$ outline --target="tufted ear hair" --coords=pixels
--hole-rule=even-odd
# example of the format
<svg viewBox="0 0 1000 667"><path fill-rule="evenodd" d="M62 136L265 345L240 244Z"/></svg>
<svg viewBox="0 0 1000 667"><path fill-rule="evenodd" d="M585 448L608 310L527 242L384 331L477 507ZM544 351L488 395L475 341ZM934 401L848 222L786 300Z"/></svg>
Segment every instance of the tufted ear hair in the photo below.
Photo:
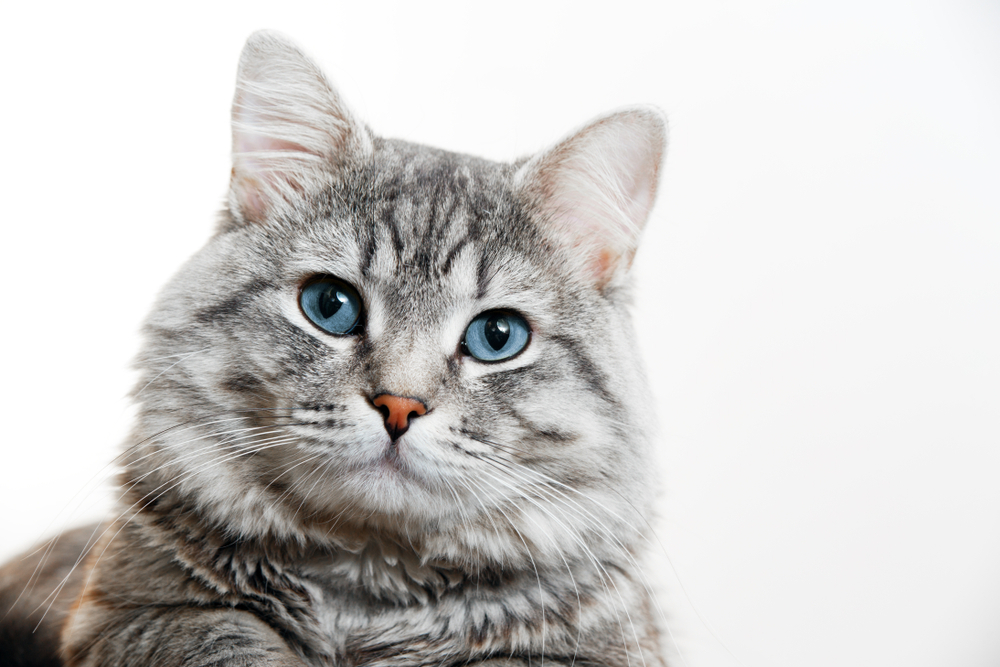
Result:
<svg viewBox="0 0 1000 667"><path fill-rule="evenodd" d="M232 108L233 166L229 199L234 218L260 223L280 201L291 201L331 180L346 161L371 152L371 137L366 127L354 118L317 65L280 33L260 30L250 36L240 56L235 94Z"/></svg>
<svg viewBox="0 0 1000 667"><path fill-rule="evenodd" d="M629 108L598 118L551 148L535 156L519 168L515 176L515 186L522 194L532 215L551 233L556 242L568 247L582 261L586 275L601 288L628 270L642 231L655 200L661 166L666 147L666 121L662 111L650 105Z"/></svg>

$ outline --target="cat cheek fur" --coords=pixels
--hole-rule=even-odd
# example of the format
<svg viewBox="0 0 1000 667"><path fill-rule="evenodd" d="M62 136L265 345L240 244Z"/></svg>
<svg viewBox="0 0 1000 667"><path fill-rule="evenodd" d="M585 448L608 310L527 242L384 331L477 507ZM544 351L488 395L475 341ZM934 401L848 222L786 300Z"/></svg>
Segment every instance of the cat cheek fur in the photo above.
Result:
<svg viewBox="0 0 1000 667"><path fill-rule="evenodd" d="M90 552L83 587L63 632L63 658L71 665L201 662L216 664L491 664L494 657L608 665L663 664L659 622L642 567L656 482L651 467L652 412L630 325L629 266L654 200L665 143L665 123L658 109L637 107L604 116L534 157L506 165L377 136L354 117L316 65L279 34L259 32L250 38L240 60L233 110L233 172L228 208L213 238L166 286L146 323L136 393L139 416L123 460L121 504L94 544L73 541L73 549ZM324 274L351 284L363 304L361 327L346 335L330 335L311 322L298 304L303 283ZM465 354L460 343L471 320L490 309L517 312L532 329L526 349L509 359L487 364ZM397 441L389 436L373 399L383 393L420 401L426 408Z"/></svg>

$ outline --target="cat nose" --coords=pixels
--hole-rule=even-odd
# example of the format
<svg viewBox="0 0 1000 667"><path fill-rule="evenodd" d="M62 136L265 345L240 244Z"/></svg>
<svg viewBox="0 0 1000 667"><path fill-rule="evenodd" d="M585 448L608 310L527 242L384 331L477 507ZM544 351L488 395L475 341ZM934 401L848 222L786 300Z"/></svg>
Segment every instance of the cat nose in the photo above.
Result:
<svg viewBox="0 0 1000 667"><path fill-rule="evenodd" d="M383 414L385 427L392 440L396 440L405 433L409 426L410 419L423 415L428 411L425 404L419 400L411 398L397 396L390 394L381 394L372 399L372 404Z"/></svg>

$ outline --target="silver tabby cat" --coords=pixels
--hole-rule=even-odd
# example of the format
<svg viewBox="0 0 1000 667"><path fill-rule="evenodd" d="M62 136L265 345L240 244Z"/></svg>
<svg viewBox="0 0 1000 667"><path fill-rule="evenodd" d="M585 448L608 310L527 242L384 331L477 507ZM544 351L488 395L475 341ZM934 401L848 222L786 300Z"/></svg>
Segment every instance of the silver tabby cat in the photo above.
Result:
<svg viewBox="0 0 1000 667"><path fill-rule="evenodd" d="M650 667L665 664L661 617L648 582L649 518L654 498L650 404L630 325L629 266L655 197L665 142L665 119L654 107L631 108L599 118L543 153L507 165L377 136L352 115L318 68L282 36L264 32L251 36L241 56L233 113L233 170L228 205L216 234L163 291L145 325L135 429L121 460L120 501L105 524L70 532L0 569L0 654L10 664L93 666L416 665L563 664Z"/></svg>

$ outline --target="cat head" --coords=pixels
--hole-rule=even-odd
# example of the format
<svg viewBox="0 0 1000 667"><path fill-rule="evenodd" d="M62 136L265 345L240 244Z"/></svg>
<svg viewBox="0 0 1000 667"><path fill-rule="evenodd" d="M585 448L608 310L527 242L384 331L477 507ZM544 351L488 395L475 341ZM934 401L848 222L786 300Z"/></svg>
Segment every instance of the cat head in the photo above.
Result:
<svg viewBox="0 0 1000 667"><path fill-rule="evenodd" d="M411 543L424 557L464 562L520 562L607 542L610 529L620 541L638 529L653 489L649 447L650 406L629 322L629 267L655 196L665 141L665 120L656 108L635 107L601 117L542 153L513 163L498 163L377 136L353 115L316 65L280 35L264 32L251 36L241 57L233 109L233 170L227 210L216 234L166 287L145 326L146 344L140 358L138 445L131 454L126 477L148 498L171 494L235 535L351 542L377 537Z"/></svg>

